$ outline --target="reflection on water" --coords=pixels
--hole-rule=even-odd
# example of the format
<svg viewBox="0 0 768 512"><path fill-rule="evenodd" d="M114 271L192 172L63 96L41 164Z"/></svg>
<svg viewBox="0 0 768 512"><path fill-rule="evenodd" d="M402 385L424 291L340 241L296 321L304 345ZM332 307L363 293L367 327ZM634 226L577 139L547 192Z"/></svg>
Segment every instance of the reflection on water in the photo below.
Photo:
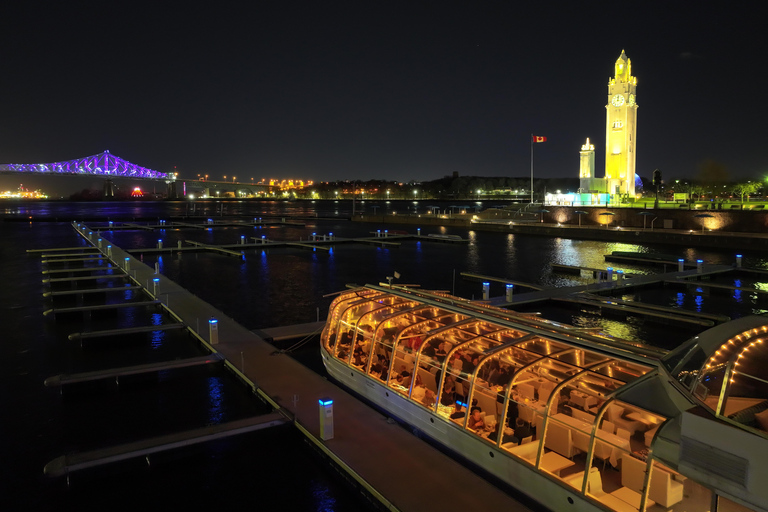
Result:
<svg viewBox="0 0 768 512"><path fill-rule="evenodd" d="M221 423L224 418L223 395L222 396L223 384L221 380L218 376L212 376L207 379L208 385L208 425Z"/></svg>

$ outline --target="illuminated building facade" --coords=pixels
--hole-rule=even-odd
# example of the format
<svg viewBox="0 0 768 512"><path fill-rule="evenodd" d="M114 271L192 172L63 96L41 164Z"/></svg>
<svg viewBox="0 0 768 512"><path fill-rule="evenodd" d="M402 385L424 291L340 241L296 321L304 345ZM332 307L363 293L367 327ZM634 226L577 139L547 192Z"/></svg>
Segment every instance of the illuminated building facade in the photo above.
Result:
<svg viewBox="0 0 768 512"><path fill-rule="evenodd" d="M637 78L631 75L631 62L623 50L615 64L615 76L609 79L606 109L606 148L605 175L602 179L595 177L595 158L594 145L587 139L580 152L580 183L578 204L601 204L635 196L635 183L637 112L636 92Z"/></svg>
<svg viewBox="0 0 768 512"><path fill-rule="evenodd" d="M608 100L606 106L606 159L605 176L607 188L606 192L612 195L616 195L633 197L635 192L635 180L637 113L636 93L637 79L631 75L631 62L623 50L615 64L615 76L610 79L608 86Z"/></svg>

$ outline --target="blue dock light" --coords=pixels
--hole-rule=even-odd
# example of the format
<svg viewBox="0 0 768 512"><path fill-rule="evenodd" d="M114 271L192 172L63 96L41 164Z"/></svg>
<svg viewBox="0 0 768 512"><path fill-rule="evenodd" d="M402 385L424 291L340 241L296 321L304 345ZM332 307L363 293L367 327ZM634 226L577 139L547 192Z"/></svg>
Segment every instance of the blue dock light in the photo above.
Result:
<svg viewBox="0 0 768 512"><path fill-rule="evenodd" d="M112 227L113 225L113 221L109 221L109 226Z"/></svg>
<svg viewBox="0 0 768 512"><path fill-rule="evenodd" d="M266 243L265 242L266 237L267 236L263 235L261 237L262 244Z"/></svg>
<svg viewBox="0 0 768 512"><path fill-rule="evenodd" d="M514 284L506 284L506 297L505 297L507 302L511 302L513 297Z"/></svg>
<svg viewBox="0 0 768 512"><path fill-rule="evenodd" d="M158 249L162 249L163 247L163 243L162 239L159 239L157 245Z"/></svg>
<svg viewBox="0 0 768 512"><path fill-rule="evenodd" d="M375 236L380 237L381 237L381 230L379 229L377 229L377 235Z"/></svg>
<svg viewBox="0 0 768 512"><path fill-rule="evenodd" d="M112 256L112 247L111 245L107 245L107 256L110 257Z"/></svg>
<svg viewBox="0 0 768 512"><path fill-rule="evenodd" d="M209 328L209 340L212 345L218 344L218 320L213 316L208 320Z"/></svg>
<svg viewBox="0 0 768 512"><path fill-rule="evenodd" d="M613 271L614 271L613 267L607 267L607 271L606 280L610 282L613 280Z"/></svg>
<svg viewBox="0 0 768 512"><path fill-rule="evenodd" d="M322 440L327 440L332 439L334 435L333 424L333 400L328 397L319 398L320 436Z"/></svg>
<svg viewBox="0 0 768 512"><path fill-rule="evenodd" d="M246 236L242 235L240 237L241 244L245 245L245 237Z"/></svg>
<svg viewBox="0 0 768 512"><path fill-rule="evenodd" d="M333 232L329 233L329 239L332 240L333 240L333 233L331 233Z"/></svg>
<svg viewBox="0 0 768 512"><path fill-rule="evenodd" d="M684 260L683 258L679 258L678 261L678 271L680 272L684 271Z"/></svg>
<svg viewBox="0 0 768 512"><path fill-rule="evenodd" d="M312 241L316 241L317 239L316 232L313 232L312 235Z"/></svg>
<svg viewBox="0 0 768 512"><path fill-rule="evenodd" d="M617 270L616 275L617 273L617 284L621 284L623 283L624 271L622 270Z"/></svg>
<svg viewBox="0 0 768 512"><path fill-rule="evenodd" d="M97 242L97 246L100 250L102 246L102 238L98 238Z"/></svg>
<svg viewBox="0 0 768 512"><path fill-rule="evenodd" d="M697 273L702 273L703 267L703 260L701 259L697 259Z"/></svg>
<svg viewBox="0 0 768 512"><path fill-rule="evenodd" d="M741 254L737 254L736 257L736 266L737 268L741 268L742 266L742 256Z"/></svg>
<svg viewBox="0 0 768 512"><path fill-rule="evenodd" d="M158 278L153 278L153 295L157 296L158 292L159 285L160 279Z"/></svg>
<svg viewBox="0 0 768 512"><path fill-rule="evenodd" d="M489 300L490 287L490 283L488 282L484 282L482 283L483 291L483 300Z"/></svg>
<svg viewBox="0 0 768 512"><path fill-rule="evenodd" d="M420 231L421 233L421 229L419 228L417 228L417 235L419 236L421 235Z"/></svg>
<svg viewBox="0 0 768 512"><path fill-rule="evenodd" d="M384 237L388 237L388 230L384 230Z"/></svg>

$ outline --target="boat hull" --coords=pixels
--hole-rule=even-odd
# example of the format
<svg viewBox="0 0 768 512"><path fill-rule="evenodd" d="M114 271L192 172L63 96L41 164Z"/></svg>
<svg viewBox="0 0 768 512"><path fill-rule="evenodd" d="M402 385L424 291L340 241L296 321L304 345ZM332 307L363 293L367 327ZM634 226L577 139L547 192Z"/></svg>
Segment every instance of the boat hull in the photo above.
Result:
<svg viewBox="0 0 768 512"><path fill-rule="evenodd" d="M508 453L464 430L458 425L447 422L440 416L416 404L393 390L332 357L323 346L321 353L324 364L330 376L341 384L387 412L399 420L421 432L436 442L481 468L510 486L551 510L564 510L573 506L580 511L600 511L611 510L593 502L576 492L572 492L553 477L537 471L530 465L513 457Z"/></svg>

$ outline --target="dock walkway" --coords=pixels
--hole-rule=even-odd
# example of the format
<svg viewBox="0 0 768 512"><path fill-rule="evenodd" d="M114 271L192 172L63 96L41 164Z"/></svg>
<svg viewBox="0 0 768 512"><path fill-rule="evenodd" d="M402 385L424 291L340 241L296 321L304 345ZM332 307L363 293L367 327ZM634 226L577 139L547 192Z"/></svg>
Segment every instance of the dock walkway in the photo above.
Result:
<svg viewBox="0 0 768 512"><path fill-rule="evenodd" d="M160 294L171 315L188 326L206 343L212 342L208 332L200 332L200 328L208 325L208 319L215 317L218 321L218 344L210 346L225 358L225 363L268 401L294 418L297 426L304 434L385 507L391 510L415 511L430 510L474 510L480 502L487 510L528 511L527 507L473 472L405 430L324 377L310 370L286 354L276 353L275 347L169 279L160 276ZM130 272L138 284L145 283L155 277L154 270L120 248L112 245L112 261L119 264L129 257ZM318 399L330 396L334 401L334 439L319 441L320 432ZM88 228L81 225L78 230L88 241Z"/></svg>

